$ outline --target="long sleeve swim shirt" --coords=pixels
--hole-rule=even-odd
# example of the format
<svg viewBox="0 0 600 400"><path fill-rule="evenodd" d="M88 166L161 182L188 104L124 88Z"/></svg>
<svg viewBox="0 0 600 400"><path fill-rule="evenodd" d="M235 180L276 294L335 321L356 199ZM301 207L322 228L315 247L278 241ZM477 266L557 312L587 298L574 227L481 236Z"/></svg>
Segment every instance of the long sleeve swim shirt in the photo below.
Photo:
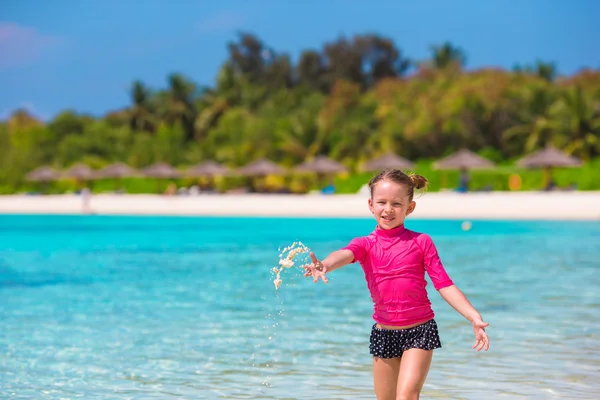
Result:
<svg viewBox="0 0 600 400"><path fill-rule="evenodd" d="M374 306L373 318L377 323L393 326L406 326L420 323L434 318L434 313L426 290L427 282L425 278L425 271L429 275L436 290L452 285L452 281L446 272L433 242L429 235L412 231L402 225L393 229L385 230L377 226L375 230L367 236L354 238L344 249L349 250L355 255L352 263L358 261L363 269Z"/></svg>

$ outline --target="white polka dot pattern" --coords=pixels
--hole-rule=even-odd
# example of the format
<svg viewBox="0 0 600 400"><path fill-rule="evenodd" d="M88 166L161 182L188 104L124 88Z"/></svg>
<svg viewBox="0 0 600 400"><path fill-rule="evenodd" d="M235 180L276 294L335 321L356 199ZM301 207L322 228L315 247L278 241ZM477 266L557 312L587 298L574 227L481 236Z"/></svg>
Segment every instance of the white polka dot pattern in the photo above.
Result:
<svg viewBox="0 0 600 400"><path fill-rule="evenodd" d="M370 337L370 344L369 348L372 355L381 358L392 358L401 357L403 352L411 348L430 350L441 348L441 343L436 322L433 319L413 328L398 330L390 330L377 328L376 324L373 326Z"/></svg>

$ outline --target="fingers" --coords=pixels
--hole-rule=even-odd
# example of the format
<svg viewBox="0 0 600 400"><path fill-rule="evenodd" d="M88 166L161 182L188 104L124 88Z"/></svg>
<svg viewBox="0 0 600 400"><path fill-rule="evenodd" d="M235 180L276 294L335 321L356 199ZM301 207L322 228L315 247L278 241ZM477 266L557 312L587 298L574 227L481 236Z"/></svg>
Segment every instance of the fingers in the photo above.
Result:
<svg viewBox="0 0 600 400"><path fill-rule="evenodd" d="M307 277L312 275L312 269L310 265L305 265L304 268L305 270L304 277Z"/></svg>
<svg viewBox="0 0 600 400"><path fill-rule="evenodd" d="M482 351L480 350L485 349L485 351L489 351L489 339L486 333L482 330L479 334L476 334L476 341L474 345L473 344L472 349L476 349L477 352Z"/></svg>
<svg viewBox="0 0 600 400"><path fill-rule="evenodd" d="M313 252L310 252L311 262L312 260L313 264L315 264L319 263L319 260L318 260Z"/></svg>
<svg viewBox="0 0 600 400"><path fill-rule="evenodd" d="M478 352L482 351L481 350L484 346L484 342L481 340L479 339L478 338L472 348L476 350Z"/></svg>
<svg viewBox="0 0 600 400"><path fill-rule="evenodd" d="M306 265L304 267L305 271L304 276L305 277L313 276L313 282L316 283L318 282L319 278L325 283L328 283L328 279L325 275L327 272L327 268L318 260L312 251L310 254L312 264Z"/></svg>
<svg viewBox="0 0 600 400"><path fill-rule="evenodd" d="M484 350L487 351L489 350L489 339L486 333L484 331L482 335L483 336L483 340L484 344L482 347L486 349Z"/></svg>

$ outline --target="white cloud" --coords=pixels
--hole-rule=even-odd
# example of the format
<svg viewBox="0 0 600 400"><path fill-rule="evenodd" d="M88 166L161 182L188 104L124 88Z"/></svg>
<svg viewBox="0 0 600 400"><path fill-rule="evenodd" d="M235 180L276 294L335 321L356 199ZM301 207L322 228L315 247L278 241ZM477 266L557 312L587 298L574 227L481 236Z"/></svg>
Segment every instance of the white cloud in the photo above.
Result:
<svg viewBox="0 0 600 400"><path fill-rule="evenodd" d="M64 43L64 39L60 37L56 36L42 34L32 27L25 26L10 22L4 22L0 21L0 68L9 68L24 65L41 59L49 50L53 50Z"/></svg>

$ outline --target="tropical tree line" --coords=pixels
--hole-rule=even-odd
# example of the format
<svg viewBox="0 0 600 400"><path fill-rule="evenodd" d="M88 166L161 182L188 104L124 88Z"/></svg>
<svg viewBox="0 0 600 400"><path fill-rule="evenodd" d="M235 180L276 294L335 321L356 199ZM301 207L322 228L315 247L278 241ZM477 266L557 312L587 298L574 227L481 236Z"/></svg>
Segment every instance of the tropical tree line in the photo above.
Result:
<svg viewBox="0 0 600 400"><path fill-rule="evenodd" d="M153 88L140 81L132 82L130 106L96 117L67 109L45 123L23 110L17 110L0 125L0 192L12 192L24 188L26 173L43 164L63 168L80 162L96 168L119 161L140 168L162 160L176 166L189 166L207 160L213 160L235 167L260 158L266 158L290 167L318 155L327 155L354 170L367 160L390 151L412 160L434 159L465 146L497 162L507 162L550 144L586 161L600 157L600 70L587 69L570 76L558 76L555 64L538 61L530 65L517 65L511 70L496 68L466 69L466 52L450 43L432 47L429 60L412 60L405 55L391 39L376 35L362 35L330 41L320 49L306 50L294 62L288 54L274 50L253 34L243 33L228 45L228 57L223 63L212 86L199 86L191 78L176 73L169 75L165 88Z"/></svg>

